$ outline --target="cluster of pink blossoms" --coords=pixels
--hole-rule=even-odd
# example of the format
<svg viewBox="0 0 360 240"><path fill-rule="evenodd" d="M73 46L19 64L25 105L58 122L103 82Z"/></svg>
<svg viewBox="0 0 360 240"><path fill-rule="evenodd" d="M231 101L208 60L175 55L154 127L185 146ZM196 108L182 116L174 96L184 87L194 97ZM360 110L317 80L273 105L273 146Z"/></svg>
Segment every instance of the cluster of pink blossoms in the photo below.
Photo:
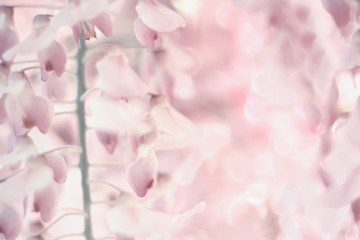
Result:
<svg viewBox="0 0 360 240"><path fill-rule="evenodd" d="M360 238L360 136L358 124L360 120L360 29L360 3L356 0L223 0L76 0L38 1L2 0L0 4L0 161L0 240L38 239L191 240L253 239L258 240L329 240L334 239L355 240Z"/></svg>

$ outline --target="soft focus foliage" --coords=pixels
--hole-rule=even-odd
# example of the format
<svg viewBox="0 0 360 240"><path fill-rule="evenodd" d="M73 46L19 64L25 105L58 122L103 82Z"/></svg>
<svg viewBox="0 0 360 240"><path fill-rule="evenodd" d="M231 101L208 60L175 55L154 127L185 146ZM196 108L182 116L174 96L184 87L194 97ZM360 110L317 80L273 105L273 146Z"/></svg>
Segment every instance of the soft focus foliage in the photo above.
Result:
<svg viewBox="0 0 360 240"><path fill-rule="evenodd" d="M90 215L94 239L141 240L249 240L301 240L360 239L360 99L360 3L356 0L50 0L0 0L0 161L0 240L29 239L83 239L84 221ZM85 133L88 165L79 165L81 138ZM91 202L83 202L84 183L89 185ZM85 117L86 133L76 123L81 117ZM77 89L84 73L86 92ZM84 114L79 108L79 102L84 103ZM84 180L84 170L90 174Z"/></svg>

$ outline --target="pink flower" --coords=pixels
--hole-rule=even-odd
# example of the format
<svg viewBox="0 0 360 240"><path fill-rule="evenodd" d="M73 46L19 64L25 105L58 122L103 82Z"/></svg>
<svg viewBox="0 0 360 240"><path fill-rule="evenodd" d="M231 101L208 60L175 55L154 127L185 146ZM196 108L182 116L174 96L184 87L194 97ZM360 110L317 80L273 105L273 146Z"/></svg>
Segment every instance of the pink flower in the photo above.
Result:
<svg viewBox="0 0 360 240"><path fill-rule="evenodd" d="M53 108L49 101L35 95L34 94L27 77L24 72L12 72L9 77L9 84L8 91L5 102L5 107L8 118L11 125L16 136L20 136L25 134L29 129L36 126L42 133L48 132L53 116Z"/></svg>
<svg viewBox="0 0 360 240"><path fill-rule="evenodd" d="M80 46L80 41L81 31L83 31L83 37L86 41L92 38L97 38L95 27L101 31L106 37L110 37L112 34L112 25L110 16L107 13L103 12L94 18L87 21L82 21L74 25L72 28L74 38L78 46Z"/></svg>
<svg viewBox="0 0 360 240"><path fill-rule="evenodd" d="M41 68L41 79L45 81L49 78L50 75L53 71L59 78L64 73L67 59L67 55L64 47L57 42L56 41L52 41L49 46L42 50L37 53ZM50 15L36 15L33 20L33 26L34 30L39 37L42 31L49 26L50 22Z"/></svg>
<svg viewBox="0 0 360 240"><path fill-rule="evenodd" d="M128 170L128 180L131 187L134 191L138 197L144 197L150 188L154 186L156 179L158 164L156 157L154 152L150 152L144 156L139 156L137 160L133 163L131 165Z"/></svg>

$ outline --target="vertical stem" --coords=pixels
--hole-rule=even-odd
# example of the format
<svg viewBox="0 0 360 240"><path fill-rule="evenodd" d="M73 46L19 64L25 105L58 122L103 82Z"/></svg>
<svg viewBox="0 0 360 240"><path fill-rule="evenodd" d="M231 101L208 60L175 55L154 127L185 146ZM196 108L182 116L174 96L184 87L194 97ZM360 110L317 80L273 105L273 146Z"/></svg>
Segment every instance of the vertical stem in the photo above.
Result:
<svg viewBox="0 0 360 240"><path fill-rule="evenodd" d="M85 80L84 65L83 60L86 50L85 40L80 36L80 47L77 54L77 97L76 101L77 107L78 133L78 137L79 145L82 149L82 152L80 154L80 160L79 165L81 172L81 180L83 195L83 209L87 216L84 220L84 235L87 240L93 240L92 228L91 221L91 202L90 189L88 183L89 168L89 164L87 159L86 136L86 125L84 103L81 99L81 95L82 96L86 90Z"/></svg>

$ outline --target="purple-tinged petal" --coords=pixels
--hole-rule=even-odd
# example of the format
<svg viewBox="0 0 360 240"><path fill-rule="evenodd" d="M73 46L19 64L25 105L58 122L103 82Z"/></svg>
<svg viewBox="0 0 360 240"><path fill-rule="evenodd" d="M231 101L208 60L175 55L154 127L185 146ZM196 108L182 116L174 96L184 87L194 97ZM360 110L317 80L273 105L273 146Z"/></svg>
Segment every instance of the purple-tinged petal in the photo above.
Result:
<svg viewBox="0 0 360 240"><path fill-rule="evenodd" d="M185 27L185 21L181 15L165 6L159 3L152 0L142 0L137 4L136 9L140 19L145 23L149 28L159 32L169 32L174 30L180 27Z"/></svg>
<svg viewBox="0 0 360 240"><path fill-rule="evenodd" d="M48 26L50 23L51 19L51 15L39 14L41 15L36 15L33 19L33 27L34 29L38 28L42 28Z"/></svg>
<svg viewBox="0 0 360 240"><path fill-rule="evenodd" d="M358 222L360 219L360 198L357 199L351 203L351 208L353 216L355 221Z"/></svg>
<svg viewBox="0 0 360 240"><path fill-rule="evenodd" d="M106 37L110 37L111 36L113 31L112 28L112 24L110 16L107 13L103 12L94 18L88 21L92 24L103 33Z"/></svg>
<svg viewBox="0 0 360 240"><path fill-rule="evenodd" d="M341 28L346 26L350 21L351 17L351 11L350 7L346 1L344 0L323 0L324 4L324 5L327 10L332 16L337 26Z"/></svg>
<svg viewBox="0 0 360 240"><path fill-rule="evenodd" d="M151 48L157 48L161 47L162 43L161 39L158 33L155 31L146 26L140 18L139 17L136 21L135 19L134 26L135 34L138 41L144 46Z"/></svg>
<svg viewBox="0 0 360 240"><path fill-rule="evenodd" d="M38 58L42 69L42 73L54 71L58 77L62 76L63 72L64 74L67 58L66 51L62 45L55 41L53 41L47 48L43 50L38 53ZM48 77L46 74L42 75L42 80L46 81Z"/></svg>
<svg viewBox="0 0 360 240"><path fill-rule="evenodd" d="M58 203L59 195L56 184L50 184L49 186L34 193L34 211L36 212L40 212L41 218L43 221L48 222L52 219L56 212Z"/></svg>
<svg viewBox="0 0 360 240"><path fill-rule="evenodd" d="M2 5L0 5L0 20L3 20L0 23L0 29L3 28L8 28L12 26L13 26L13 7L6 6Z"/></svg>
<svg viewBox="0 0 360 240"><path fill-rule="evenodd" d="M3 54L7 51L15 46L19 41L19 39L16 33L10 29L1 29L0 32L0 43L1 41L0 48L0 57L1 61L7 63L12 62L13 58L8 59L4 59Z"/></svg>
<svg viewBox="0 0 360 240"><path fill-rule="evenodd" d="M158 163L155 155L152 151L149 156L143 157L139 157L130 167L128 171L128 180L131 187L134 191L138 197L144 197L149 189L153 187L155 179L157 173Z"/></svg>
<svg viewBox="0 0 360 240"><path fill-rule="evenodd" d="M101 131L97 131L97 136L100 141L102 144L111 155L114 151L116 147L117 143L118 135L116 134L103 132Z"/></svg>
<svg viewBox="0 0 360 240"><path fill-rule="evenodd" d="M65 182L67 178L67 165L66 160L62 156L55 154L49 154L45 156L44 156L46 163L52 170L53 172L53 178L56 182L61 184Z"/></svg>
<svg viewBox="0 0 360 240"><path fill-rule="evenodd" d="M0 233L4 238L2 239L11 240L16 239L18 236L21 230L22 226L22 222L20 214L14 210L14 209L9 206L5 205L1 206L0 207Z"/></svg>

